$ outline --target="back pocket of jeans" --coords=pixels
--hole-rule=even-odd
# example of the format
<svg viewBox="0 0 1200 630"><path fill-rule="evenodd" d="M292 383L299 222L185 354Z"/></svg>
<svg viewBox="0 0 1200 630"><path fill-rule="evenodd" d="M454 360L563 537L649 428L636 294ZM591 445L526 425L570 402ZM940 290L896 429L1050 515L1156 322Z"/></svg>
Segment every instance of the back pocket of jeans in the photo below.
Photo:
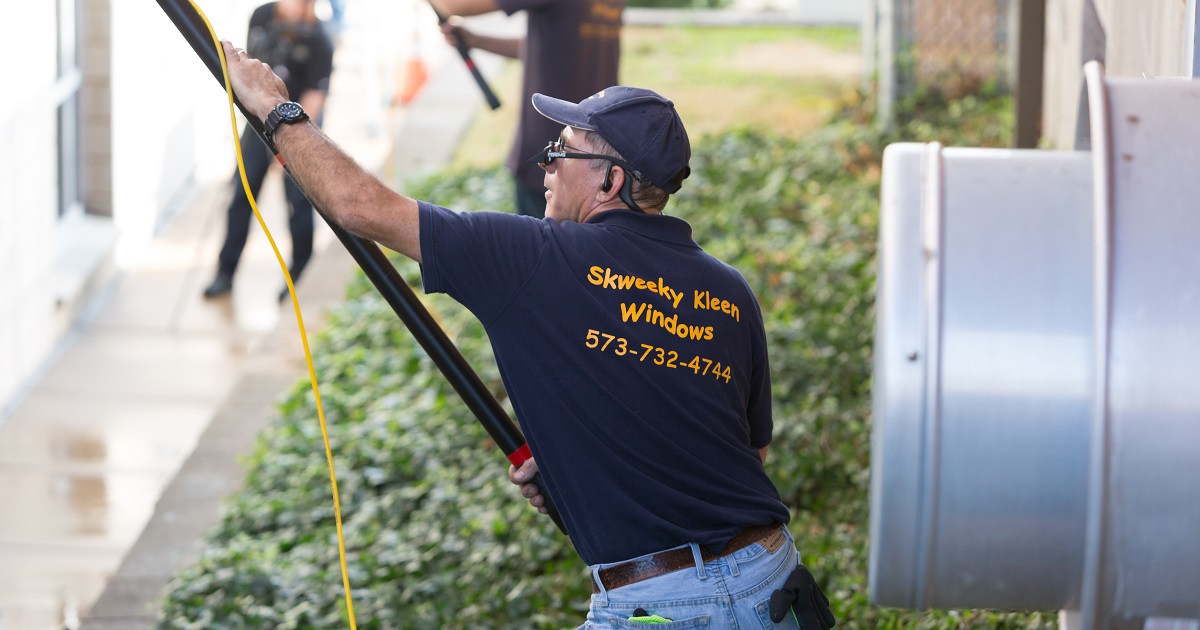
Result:
<svg viewBox="0 0 1200 630"><path fill-rule="evenodd" d="M685 619L672 621L664 623L652 624L636 622L623 618L611 617L607 620L612 628L651 630L673 630L696 629L704 630L708 628L710 624L710 617L706 615Z"/></svg>
<svg viewBox="0 0 1200 630"><path fill-rule="evenodd" d="M781 630L798 629L799 625L791 611L789 610L782 621L778 623L773 622L770 617L770 602L769 599L761 602L754 607L756 611L764 629Z"/></svg>

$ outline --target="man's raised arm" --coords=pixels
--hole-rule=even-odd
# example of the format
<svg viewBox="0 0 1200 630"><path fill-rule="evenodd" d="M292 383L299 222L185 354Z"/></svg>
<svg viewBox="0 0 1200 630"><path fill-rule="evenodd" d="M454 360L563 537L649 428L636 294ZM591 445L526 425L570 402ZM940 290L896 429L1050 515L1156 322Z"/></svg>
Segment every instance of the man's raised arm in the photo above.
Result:
<svg viewBox="0 0 1200 630"><path fill-rule="evenodd" d="M376 242L421 262L417 201L398 194L388 188L376 177L364 169L327 137L310 121L299 124L285 124L278 127L272 137L293 178L309 199L333 220L353 234ZM265 63L249 57L245 51L222 40L233 90L246 110L263 121L278 104L289 100L284 84Z"/></svg>

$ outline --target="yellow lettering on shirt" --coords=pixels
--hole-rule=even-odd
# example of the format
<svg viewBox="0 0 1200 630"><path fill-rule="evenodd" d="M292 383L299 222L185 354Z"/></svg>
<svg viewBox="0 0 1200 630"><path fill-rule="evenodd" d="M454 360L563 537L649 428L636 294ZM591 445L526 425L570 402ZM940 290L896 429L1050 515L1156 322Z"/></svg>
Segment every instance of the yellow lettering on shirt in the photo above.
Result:
<svg viewBox="0 0 1200 630"><path fill-rule="evenodd" d="M713 336L713 327L693 325L681 322L677 314L669 315L648 303L624 303L620 305L622 321L635 323L642 322L661 327L669 333L682 339L701 340L711 340Z"/></svg>
<svg viewBox="0 0 1200 630"><path fill-rule="evenodd" d="M615 5L603 2L592 2L591 7L591 14L593 18L604 20L611 22L619 22L621 18L622 9L619 5Z"/></svg>
<svg viewBox="0 0 1200 630"><path fill-rule="evenodd" d="M709 291L705 290L706 291L694 290L693 308L697 310L706 310L719 311L728 315L736 321L740 322L740 310L737 305L719 297L711 296Z"/></svg>
<svg viewBox="0 0 1200 630"><path fill-rule="evenodd" d="M677 308L682 300L683 293L672 288L660 277L655 280L647 280L636 276L617 274L613 273L611 268L602 268L598 266L591 266L586 278L589 283L605 289L618 290L629 290L633 289L644 290L666 298L673 308Z"/></svg>
<svg viewBox="0 0 1200 630"><path fill-rule="evenodd" d="M583 39L612 40L620 40L620 25L589 23L583 23L579 25L579 36Z"/></svg>

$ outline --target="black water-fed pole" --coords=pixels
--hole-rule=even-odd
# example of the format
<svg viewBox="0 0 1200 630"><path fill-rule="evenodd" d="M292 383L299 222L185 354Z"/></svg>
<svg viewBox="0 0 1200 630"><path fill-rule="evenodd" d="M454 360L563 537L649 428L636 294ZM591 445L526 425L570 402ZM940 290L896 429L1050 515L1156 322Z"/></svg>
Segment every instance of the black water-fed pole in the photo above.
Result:
<svg viewBox="0 0 1200 630"><path fill-rule="evenodd" d="M469 50L461 36L454 34L455 46L461 58L474 78L490 108L494 110L498 109L501 105L499 100L490 87L470 55ZM436 15L440 25L445 24L447 19L430 0L429 5Z"/></svg>
<svg viewBox="0 0 1200 630"><path fill-rule="evenodd" d="M381 250L374 242L352 235L334 221L317 205L313 204L371 281L448 380L512 464L518 466L531 457L530 449L515 424L413 292ZM224 78L220 58L205 22L188 0L156 0L160 6L223 88ZM545 507L558 528L565 533L565 527L538 473L533 480L546 502ZM248 112L235 96L234 101L258 136L275 155L279 154L276 148L263 134L262 122Z"/></svg>

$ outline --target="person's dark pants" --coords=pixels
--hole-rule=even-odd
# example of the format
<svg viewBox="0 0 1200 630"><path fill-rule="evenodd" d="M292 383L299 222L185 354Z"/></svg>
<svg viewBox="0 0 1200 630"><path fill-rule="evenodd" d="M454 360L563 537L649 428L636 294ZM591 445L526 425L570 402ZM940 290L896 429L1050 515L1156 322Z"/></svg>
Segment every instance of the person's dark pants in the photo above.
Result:
<svg viewBox="0 0 1200 630"><path fill-rule="evenodd" d="M285 194L289 211L289 225L292 241L292 261L288 268L294 282L297 281L311 257L313 246L314 224L314 211L312 205L290 178L284 175ZM241 184L240 176L235 172L234 176L235 188L233 198L227 212L227 231L219 257L218 274L233 276L247 240L253 215L253 211ZM241 136L240 144L248 182L252 193L257 197L270 165L274 159L264 144L248 126Z"/></svg>
<svg viewBox="0 0 1200 630"><path fill-rule="evenodd" d="M540 185L535 188L525 186L518 180L514 178L516 210L518 214L540 218L544 218L547 204L545 196L546 189Z"/></svg>

